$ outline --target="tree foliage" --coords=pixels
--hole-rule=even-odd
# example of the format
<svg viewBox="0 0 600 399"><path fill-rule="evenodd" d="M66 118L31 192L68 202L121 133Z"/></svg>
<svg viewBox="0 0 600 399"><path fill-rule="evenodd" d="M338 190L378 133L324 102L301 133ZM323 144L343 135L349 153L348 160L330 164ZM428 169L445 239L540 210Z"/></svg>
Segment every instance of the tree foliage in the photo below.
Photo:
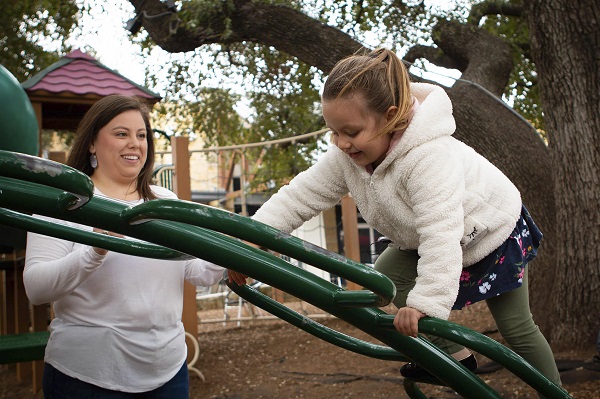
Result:
<svg viewBox="0 0 600 399"><path fill-rule="evenodd" d="M528 120L539 130L543 130L543 119L532 62L520 51L527 46L527 26L508 6L500 11L480 5L471 9L469 0L457 1L452 9L429 8L421 1L372 1L368 2L283 0L277 1L194 1L181 2L179 8L167 10L149 7L141 14L149 16L146 20L153 23L166 13L174 16L169 22L169 35L160 46L176 55L167 66L170 79L159 83L156 73L164 75L162 69L150 75L149 84L152 88L161 85L166 95L177 98L181 92L193 99L209 100L210 94L203 93L205 85L226 87L236 81L244 82L245 95L253 112L251 134L243 136L247 142L276 139L306 133L306 126L315 131L323 126L318 114L318 93L325 74L332 65L322 65L309 59L296 56L284 47L238 37L239 11L243 9L266 7L260 14L297 13L321 24L329 24L351 36L355 51L362 47L359 43L374 47L381 45L392 48L401 53L411 47L412 54L406 61L415 61L418 69L421 54L419 50L430 46L441 32L431 29L440 20L446 19L464 22L469 19L494 35L503 38L512 48L512 68L508 83L502 82L503 95L513 103L513 108ZM275 189L298 172L300 162L306 168L313 161L313 156L302 158L295 155L293 160L280 160L277 165L295 165L286 169L271 167L256 174L263 181L273 180ZM242 138L233 130L204 130L208 145L228 145ZM137 37L149 51L158 44L143 30ZM311 141L306 143L296 143L299 153L315 155L311 150L319 145ZM197 42L195 38L175 39L180 29L193 35L205 46L198 47L186 43ZM215 125L214 119L224 118L216 113L204 113L205 125ZM442 62L440 66L461 69L459 64ZM266 158L272 160L286 155L280 152ZM338 59L339 55L322 59ZM184 102L189 106L195 100ZM193 106L187 109L193 113ZM134 5L143 3L132 1ZM268 149L277 152L278 148Z"/></svg>
<svg viewBox="0 0 600 399"><path fill-rule="evenodd" d="M594 267L600 260L600 238L598 232L600 189L600 158L597 135L600 128L597 56L600 52L600 34L597 28L600 3L594 0L569 1L517 0L456 1L456 9L446 10L426 6L423 1L343 1L191 0L179 2L176 10L168 10L160 0L129 0L143 17L141 23L150 40L167 52L178 53L207 49L223 60L257 87L257 92L250 95L261 115L261 134L265 137L290 134L290 128L277 119L283 117L297 124L295 131L310 125L278 108L288 94L272 94L268 89L289 88L288 76L282 68L308 73L305 79L296 78L302 89L296 92L312 97L319 88L317 83L338 60L361 49L382 45L396 50L408 62L430 64L459 71L461 78L446 90L453 103L457 126L456 137L474 147L504 171L518 186L526 203L545 233L544 248L531 271L532 303L535 313L547 316L538 322L555 344L562 346L589 344L600 328L598 318L590 318L600 304L600 298L590 294L600 288L600 277ZM561 291L560 299L548 301L542 292L549 289ZM545 130L549 144L540 140L539 129ZM504 97L513 107L500 99Z"/></svg>
<svg viewBox="0 0 600 399"><path fill-rule="evenodd" d="M58 60L61 52L68 50L64 43L77 20L79 10L75 0L56 1L46 0L11 1L3 0L0 15L0 62L21 82ZM57 48L53 51L45 50L50 43Z"/></svg>

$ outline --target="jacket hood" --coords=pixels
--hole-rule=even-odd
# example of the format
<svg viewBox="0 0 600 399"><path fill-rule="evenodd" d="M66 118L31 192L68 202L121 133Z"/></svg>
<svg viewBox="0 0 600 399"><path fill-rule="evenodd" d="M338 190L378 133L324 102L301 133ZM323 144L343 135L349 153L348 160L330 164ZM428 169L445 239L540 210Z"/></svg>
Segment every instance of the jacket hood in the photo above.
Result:
<svg viewBox="0 0 600 399"><path fill-rule="evenodd" d="M452 104L444 89L437 85L425 83L412 83L411 88L412 94L420 103L409 125L394 148L382 163L379 168L385 166L396 158L405 154L412 149L425 143L443 136L451 136L454 132L456 128L455 122L452 112Z"/></svg>

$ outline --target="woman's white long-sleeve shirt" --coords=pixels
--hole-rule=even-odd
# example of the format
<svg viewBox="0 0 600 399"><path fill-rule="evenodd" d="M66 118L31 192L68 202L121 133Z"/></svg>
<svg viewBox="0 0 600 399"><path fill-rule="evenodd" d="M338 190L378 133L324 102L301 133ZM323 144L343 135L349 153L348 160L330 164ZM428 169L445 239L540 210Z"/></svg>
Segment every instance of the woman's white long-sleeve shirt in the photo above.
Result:
<svg viewBox="0 0 600 399"><path fill-rule="evenodd" d="M520 215L521 200L519 191L501 171L470 147L452 137L455 130L451 101L440 86L415 82L411 87L412 94L420 103L408 127L380 165L370 174L366 169L357 165L340 149L333 146L310 168L296 176L288 185L283 187L255 212L254 219L286 232L290 232L322 211L335 205L347 192L351 194L364 220L402 249L418 250L419 256L416 285L408 296L406 304L430 316L447 319L458 293L461 268L472 265L496 249L508 237Z"/></svg>
<svg viewBox="0 0 600 399"><path fill-rule="evenodd" d="M187 356L184 327L182 321L184 279L197 286L211 286L223 277L224 268L200 259L174 261L137 257L110 251L105 255L99 255L89 246L29 232L27 241L24 283L29 300L35 304L52 302L55 316L50 325L51 334L46 350L45 361L67 375L104 388L129 392L145 392L161 386L172 378L182 366ZM164 188L153 185L152 190L160 198L176 198L175 194ZM91 231L92 227L54 219L44 218L69 226ZM140 201L128 203L136 205Z"/></svg>

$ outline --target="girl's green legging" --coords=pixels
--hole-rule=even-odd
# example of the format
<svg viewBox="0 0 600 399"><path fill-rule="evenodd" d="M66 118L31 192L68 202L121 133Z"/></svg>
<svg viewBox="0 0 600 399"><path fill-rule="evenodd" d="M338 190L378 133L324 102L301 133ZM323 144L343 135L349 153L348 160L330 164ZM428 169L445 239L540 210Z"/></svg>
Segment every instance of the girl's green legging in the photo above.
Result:
<svg viewBox="0 0 600 399"><path fill-rule="evenodd" d="M527 282L527 269L526 267L521 287L493 298L485 300L502 336L510 347L549 379L560 386L560 376L550 346L534 321L529 306L529 298ZM404 251L394 247L388 247L378 258L375 264L375 269L390 278L396 286L397 290L393 303L398 308L405 307L408 294L414 286L417 275L417 263L419 258L416 251ZM447 353L452 354L462 350L463 346L438 337L431 337L431 341L438 347Z"/></svg>

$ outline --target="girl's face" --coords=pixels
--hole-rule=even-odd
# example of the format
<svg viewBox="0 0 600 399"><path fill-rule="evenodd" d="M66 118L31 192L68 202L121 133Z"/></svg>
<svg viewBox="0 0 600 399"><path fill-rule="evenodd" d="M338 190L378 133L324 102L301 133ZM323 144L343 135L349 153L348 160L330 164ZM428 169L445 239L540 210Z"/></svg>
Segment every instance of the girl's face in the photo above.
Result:
<svg viewBox="0 0 600 399"><path fill-rule="evenodd" d="M136 110L129 110L118 115L100 130L94 142L90 147L89 151L96 154L99 164L92 174L97 174L111 181L129 184L137 178L147 158L147 151L148 147L146 126L140 112Z"/></svg>
<svg viewBox="0 0 600 399"><path fill-rule="evenodd" d="M334 144L343 151L359 166L366 166L370 164L375 168L382 162L389 148L391 138L390 134L377 135L385 125L391 116L392 106L386 114L378 114L368 110L366 101L361 93L355 93L354 95L322 102L322 111L326 124L332 131Z"/></svg>

